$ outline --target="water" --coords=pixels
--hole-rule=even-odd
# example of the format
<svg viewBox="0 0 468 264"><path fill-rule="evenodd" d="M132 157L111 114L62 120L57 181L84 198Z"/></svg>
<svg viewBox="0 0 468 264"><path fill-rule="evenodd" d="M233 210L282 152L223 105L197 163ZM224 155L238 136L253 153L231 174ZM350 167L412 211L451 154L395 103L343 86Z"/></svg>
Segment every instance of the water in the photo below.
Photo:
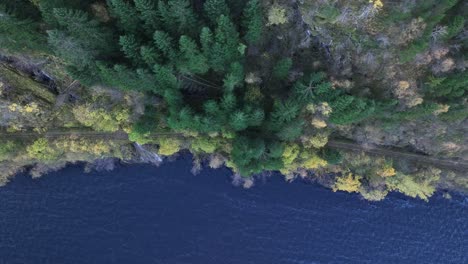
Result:
<svg viewBox="0 0 468 264"><path fill-rule="evenodd" d="M108 263L217 264L259 264L290 263L297 264L342 263L388 263L459 264L468 263L468 198L455 195L452 200L447 200L438 195L428 203L394 194L382 202L372 203L362 200L356 195L332 192L319 186L298 181L290 184L286 183L279 177L273 177L249 190L233 187L230 183L229 170L204 170L198 177L190 174L191 162L189 157L184 157L156 168L148 165L123 166L112 172L84 174L78 165L36 180L20 175L0 191L0 263L104 264Z"/></svg>

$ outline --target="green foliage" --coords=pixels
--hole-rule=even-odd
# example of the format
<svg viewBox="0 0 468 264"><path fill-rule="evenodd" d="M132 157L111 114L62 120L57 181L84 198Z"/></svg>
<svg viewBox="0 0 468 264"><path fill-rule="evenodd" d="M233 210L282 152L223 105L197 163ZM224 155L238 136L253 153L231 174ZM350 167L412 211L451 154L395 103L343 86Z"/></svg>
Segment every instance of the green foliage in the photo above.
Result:
<svg viewBox="0 0 468 264"><path fill-rule="evenodd" d="M229 8L225 1L226 0L207 0L204 4L204 10L205 14L212 24L216 24L218 18L222 15L229 17L230 13Z"/></svg>
<svg viewBox="0 0 468 264"><path fill-rule="evenodd" d="M337 164L341 163L343 159L343 157L339 151L333 149L327 148L325 148L320 152L320 156L330 164L334 165Z"/></svg>
<svg viewBox="0 0 468 264"><path fill-rule="evenodd" d="M281 59L275 66L273 70L273 76L278 79L281 80L283 80L287 78L289 74L289 72L292 66L292 60L289 58L283 58L285 59Z"/></svg>
<svg viewBox="0 0 468 264"><path fill-rule="evenodd" d="M244 38L248 43L253 45L258 44L261 39L263 32L264 28L264 24L263 11L259 1L257 0L250 0L245 7L244 12L243 24L245 32Z"/></svg>
<svg viewBox="0 0 468 264"><path fill-rule="evenodd" d="M46 38L41 33L37 23L27 19L23 20L18 18L12 14L8 12L0 4L0 48L15 52L36 51L43 52L48 50L46 44Z"/></svg>
<svg viewBox="0 0 468 264"><path fill-rule="evenodd" d="M236 29L235 26L227 16L221 15L218 19L218 21L214 36L214 40L213 45L211 48L212 55L210 59L211 59L211 66L214 70L218 72L222 72L226 70L226 65L230 65L241 57L241 54L238 49L239 45L240 45L239 34Z"/></svg>
<svg viewBox="0 0 468 264"><path fill-rule="evenodd" d="M237 62L233 62L235 63L232 63L229 71L224 80L224 86L227 91L231 92L233 91L235 87L242 86L244 79L244 70L243 66L239 63Z"/></svg>
<svg viewBox="0 0 468 264"><path fill-rule="evenodd" d="M161 28L160 27L161 23L156 5L155 6L156 1L150 0L134 0L135 6L140 15L141 20L144 21L144 27L147 31L151 33Z"/></svg>
<svg viewBox="0 0 468 264"><path fill-rule="evenodd" d="M174 41L172 37L168 34L166 32L160 31L156 31L153 36L153 39L155 44L158 49L165 57L168 62L171 63L175 62L177 58L177 53L175 49L174 48Z"/></svg>
<svg viewBox="0 0 468 264"><path fill-rule="evenodd" d="M47 139L43 138L36 140L33 144L27 147L27 153L29 158L39 160L45 162L49 162L57 159L61 153L50 145Z"/></svg>
<svg viewBox="0 0 468 264"><path fill-rule="evenodd" d="M81 105L73 108L73 112L75 119L85 126L90 127L97 131L114 132L120 129L122 125L128 123L129 119L129 114L128 110L124 109L113 109L109 112L104 109L100 108L94 108L89 105Z"/></svg>
<svg viewBox="0 0 468 264"><path fill-rule="evenodd" d="M468 71L464 71L466 72L456 73L446 77L438 78L430 78L427 86L426 90L429 95L434 98L438 98L442 97L443 98L452 99L463 98L468 90Z"/></svg>
<svg viewBox="0 0 468 264"><path fill-rule="evenodd" d="M13 158L16 153L22 150L24 146L23 146L22 142L18 141L8 140L1 139L0 142L0 162L3 161Z"/></svg>
<svg viewBox="0 0 468 264"><path fill-rule="evenodd" d="M448 26L447 31L447 33L445 37L446 40L450 39L456 36L463 30L465 22L465 18L461 16L455 16L451 22Z"/></svg>
<svg viewBox="0 0 468 264"><path fill-rule="evenodd" d="M126 57L134 61L140 61L141 59L140 49L140 45L136 39L134 35L125 35L120 37L119 42L122 51L125 53Z"/></svg>
<svg viewBox="0 0 468 264"><path fill-rule="evenodd" d="M233 145L233 149L231 153L231 157L238 170L241 175L246 176L261 172L262 168L261 162L258 162L266 150L265 143L262 139L254 139L243 137L239 137L234 140Z"/></svg>
<svg viewBox="0 0 468 264"><path fill-rule="evenodd" d="M198 137L191 141L191 150L192 150L198 153L208 153L206 154L214 153L220 146L221 142L220 140L215 138L202 137Z"/></svg>
<svg viewBox="0 0 468 264"><path fill-rule="evenodd" d="M158 10L165 29L173 34L178 34L180 35L187 34L193 37L198 33L198 19L191 7L189 0L176 0L164 1L162 0L158 2Z"/></svg>
<svg viewBox="0 0 468 264"><path fill-rule="evenodd" d="M440 170L432 169L428 169L413 175L406 175L399 173L392 177L387 177L386 179L387 185L390 190L395 190L414 198L418 197L424 200L428 201L428 199L435 191L436 185L440 178Z"/></svg>
<svg viewBox="0 0 468 264"><path fill-rule="evenodd" d="M109 6L112 14L117 18L120 24L119 26L127 33L134 33L138 30L139 20L139 16L134 6L127 2L123 0L107 0Z"/></svg>
<svg viewBox="0 0 468 264"><path fill-rule="evenodd" d="M195 42L191 38L186 36L182 36L179 41L180 49L180 54L181 60L178 65L179 68L182 73L205 74L208 70L208 64L207 59L202 53Z"/></svg>
<svg viewBox="0 0 468 264"><path fill-rule="evenodd" d="M131 90L144 91L151 91L155 93L159 93L161 92L156 85L156 81L154 76L145 71L140 69L135 71L128 68L122 65L115 65L114 67L110 68L102 64L98 64L98 71L101 82L107 86L129 91Z"/></svg>

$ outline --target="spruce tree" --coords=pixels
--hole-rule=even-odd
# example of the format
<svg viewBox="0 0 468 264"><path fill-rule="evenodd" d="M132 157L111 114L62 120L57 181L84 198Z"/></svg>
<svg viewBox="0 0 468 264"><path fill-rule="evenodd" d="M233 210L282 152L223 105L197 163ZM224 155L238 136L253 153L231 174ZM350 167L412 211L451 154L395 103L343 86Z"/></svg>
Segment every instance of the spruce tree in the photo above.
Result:
<svg viewBox="0 0 468 264"><path fill-rule="evenodd" d="M213 25L217 24L217 19L222 15L229 17L229 8L225 1L226 0L207 0L204 4L204 11L206 16Z"/></svg>
<svg viewBox="0 0 468 264"><path fill-rule="evenodd" d="M160 29L161 24L158 13L157 8L155 4L155 1L151 0L134 0L137 11L141 14L140 17L141 19L144 23L144 28L145 28L147 32L151 32L151 33L159 29Z"/></svg>
<svg viewBox="0 0 468 264"><path fill-rule="evenodd" d="M261 6L258 0L250 0L245 7L243 17L245 34L244 38L248 43L253 45L258 44L261 39L263 32L264 28L264 24L263 11Z"/></svg>
<svg viewBox="0 0 468 264"><path fill-rule="evenodd" d="M7 11L0 6L0 46L2 49L6 49L10 51L33 51L31 50L46 51L47 49L47 41L45 37L40 32L38 24L30 20L21 20L11 13Z"/></svg>
<svg viewBox="0 0 468 264"><path fill-rule="evenodd" d="M235 89L234 88L242 85L244 80L244 70L243 65L237 62L233 62L235 63L232 63L230 69L228 73L224 79L224 87L227 91L231 92Z"/></svg>
<svg viewBox="0 0 468 264"><path fill-rule="evenodd" d="M156 31L154 34L153 39L156 46L160 52L164 55L170 65L176 62L177 58L177 53L175 49L174 48L174 41L172 37L168 34L166 32L160 31Z"/></svg>
<svg viewBox="0 0 468 264"><path fill-rule="evenodd" d="M192 8L189 0L171 0L166 3L165 1L161 0L158 4L158 10L162 20L165 26L166 31L170 32L175 35L177 34L179 35L188 34L193 37L198 34L198 20Z"/></svg>
<svg viewBox="0 0 468 264"><path fill-rule="evenodd" d="M140 47L140 55L142 59L147 65L152 67L155 64L159 62L160 56L157 51L153 46L146 46L146 45Z"/></svg>
<svg viewBox="0 0 468 264"><path fill-rule="evenodd" d="M218 72L222 72L226 70L226 66L237 60L241 58L241 54L238 49L240 44L239 35L237 31L235 26L227 16L221 15L218 20L218 25L215 31L214 42L212 50L211 66L214 70Z"/></svg>
<svg viewBox="0 0 468 264"><path fill-rule="evenodd" d="M211 54L212 50L213 42L214 44L214 39L212 31L207 27L203 27L201 31L200 38L200 42L202 47L202 51L206 58L210 61Z"/></svg>
<svg viewBox="0 0 468 264"><path fill-rule="evenodd" d="M111 13L116 17L117 17L120 23L120 27L127 33L136 33L139 26L139 16L134 6L123 0L107 0L109 5L111 9Z"/></svg>
<svg viewBox="0 0 468 264"><path fill-rule="evenodd" d="M236 131L240 131L246 129L248 126L248 121L249 123L248 117L244 112L240 111L237 111L232 114L231 113L230 123L231 127Z"/></svg>
<svg viewBox="0 0 468 264"><path fill-rule="evenodd" d="M283 58L285 59L281 59L275 66L273 70L273 76L278 79L281 80L283 80L287 78L289 74L289 72L292 66L292 60L289 58Z"/></svg>
<svg viewBox="0 0 468 264"><path fill-rule="evenodd" d="M207 60L201 52L196 43L190 37L186 36L181 36L179 43L179 47L181 60L178 66L183 73L203 74L207 72L209 68Z"/></svg>
<svg viewBox="0 0 468 264"><path fill-rule="evenodd" d="M119 42L122 51L123 51L127 58L131 59L135 64L137 64L141 61L140 50L140 45L137 41L134 35L126 35L120 37Z"/></svg>

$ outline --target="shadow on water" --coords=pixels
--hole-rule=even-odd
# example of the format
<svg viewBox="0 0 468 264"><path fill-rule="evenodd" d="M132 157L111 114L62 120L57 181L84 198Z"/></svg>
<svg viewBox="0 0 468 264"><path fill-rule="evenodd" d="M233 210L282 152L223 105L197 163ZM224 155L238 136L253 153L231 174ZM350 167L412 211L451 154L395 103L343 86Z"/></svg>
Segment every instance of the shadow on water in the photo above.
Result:
<svg viewBox="0 0 468 264"><path fill-rule="evenodd" d="M161 263L165 264L194 263L212 264L249 263L261 264L288 263L313 264L332 263L438 263L468 263L466 251L468 247L468 197L454 195L453 200L447 200L438 195L428 203L394 194L382 202L374 203L362 200L356 195L333 192L317 185L300 182L286 183L279 177L272 177L248 190L235 187L230 184L230 173L227 169L213 170L206 169L198 176L190 175L191 157L183 156L176 161L166 163L157 168L147 165L122 166L111 172L84 174L81 166L72 166L35 181L22 174L0 190L0 263L100 263Z"/></svg>

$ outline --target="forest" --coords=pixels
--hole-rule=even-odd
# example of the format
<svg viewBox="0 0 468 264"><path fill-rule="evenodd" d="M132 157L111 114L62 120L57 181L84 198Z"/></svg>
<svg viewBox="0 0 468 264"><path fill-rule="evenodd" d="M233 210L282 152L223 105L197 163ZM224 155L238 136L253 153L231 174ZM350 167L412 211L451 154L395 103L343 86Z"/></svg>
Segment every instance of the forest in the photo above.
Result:
<svg viewBox="0 0 468 264"><path fill-rule="evenodd" d="M195 174L204 166L215 168L226 166L232 169L235 178L249 188L255 178L279 171L288 181L299 177L316 181L336 191L358 192L366 199L376 201L395 191L426 200L438 189L468 192L468 176L462 168L439 168L402 159L352 152L329 147L328 142L342 140L368 147L375 146L393 148L429 156L466 162L468 154L467 134L468 46L468 4L461 0L420 0L408 1L364 0L301 1L271 0L13 0L0 2L0 131L4 134L38 133L36 139L0 138L0 182L5 183L18 172L26 170L35 177L60 168L71 162L89 162L89 169L112 166L103 164L102 160L117 159L125 161L138 160L140 146L168 158L188 150L193 156ZM130 140L79 137L79 132L69 136L49 138L39 136L48 131L84 131L96 133L127 133Z"/></svg>

